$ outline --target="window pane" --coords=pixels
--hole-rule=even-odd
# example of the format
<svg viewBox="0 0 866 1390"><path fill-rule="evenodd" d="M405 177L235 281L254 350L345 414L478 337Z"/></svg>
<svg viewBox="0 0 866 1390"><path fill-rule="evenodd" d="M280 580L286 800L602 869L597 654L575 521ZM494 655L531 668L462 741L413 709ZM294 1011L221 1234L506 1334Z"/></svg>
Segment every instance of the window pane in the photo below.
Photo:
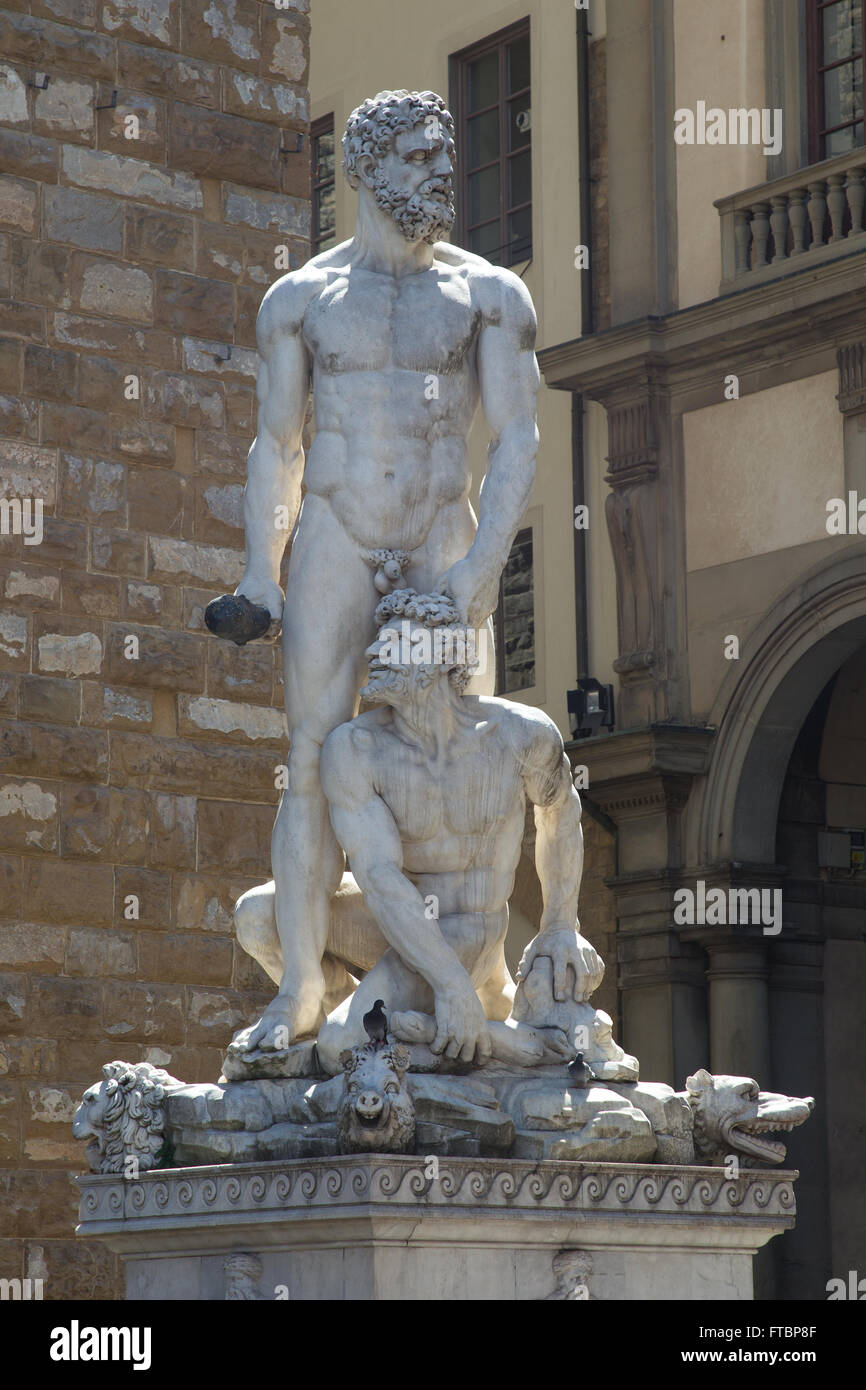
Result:
<svg viewBox="0 0 866 1390"><path fill-rule="evenodd" d="M828 64L860 52L861 36L861 0L842 0L830 6L822 12L823 35L823 63Z"/></svg>
<svg viewBox="0 0 866 1390"><path fill-rule="evenodd" d="M470 112L482 109L499 101L499 53L494 51L468 65L468 99Z"/></svg>
<svg viewBox="0 0 866 1390"><path fill-rule="evenodd" d="M530 201L531 197L531 154L529 150L514 156L509 160L510 179L509 196L509 206L514 207Z"/></svg>
<svg viewBox="0 0 866 1390"><path fill-rule="evenodd" d="M825 143L824 158L831 158L836 155L848 152L863 143L862 131L862 124L844 127L826 136Z"/></svg>
<svg viewBox="0 0 866 1390"><path fill-rule="evenodd" d="M495 110L486 114L472 119L468 121L468 168L475 168L497 158L500 150L499 135L499 113Z"/></svg>
<svg viewBox="0 0 866 1390"><path fill-rule="evenodd" d="M855 62L845 64L824 74L825 107L824 118L825 129L844 123L862 114L862 58Z"/></svg>
<svg viewBox="0 0 866 1390"><path fill-rule="evenodd" d="M475 229L469 233L469 249L477 254L484 256L498 263L501 237L500 223L498 219L496 221Z"/></svg>
<svg viewBox="0 0 866 1390"><path fill-rule="evenodd" d="M530 85L530 49L529 38L525 37L507 45L506 57L507 67L507 89L509 93L522 90Z"/></svg>
<svg viewBox="0 0 866 1390"><path fill-rule="evenodd" d="M470 176L468 180L468 223L472 224L485 221L498 216L500 211L500 170L498 164Z"/></svg>
<svg viewBox="0 0 866 1390"><path fill-rule="evenodd" d="M334 163L334 133L317 136L316 143L314 177L316 181L334 177L335 170Z"/></svg>
<svg viewBox="0 0 866 1390"><path fill-rule="evenodd" d="M531 531L523 531L515 540L503 573L501 593L501 629L504 642L503 664L504 676L504 693L528 688L535 684L533 548Z"/></svg>
<svg viewBox="0 0 866 1390"><path fill-rule="evenodd" d="M323 249L322 244L327 238L333 238L335 230L335 191L333 185L329 185L317 191L316 198L316 218L317 238L320 244L320 249Z"/></svg>
<svg viewBox="0 0 866 1390"><path fill-rule="evenodd" d="M531 119L531 111L529 95L527 94L508 103L508 150L514 150L528 145L530 141Z"/></svg>
<svg viewBox="0 0 866 1390"><path fill-rule="evenodd" d="M532 242L531 208L526 208L509 216L509 231L510 253L512 261L522 260L530 255Z"/></svg>

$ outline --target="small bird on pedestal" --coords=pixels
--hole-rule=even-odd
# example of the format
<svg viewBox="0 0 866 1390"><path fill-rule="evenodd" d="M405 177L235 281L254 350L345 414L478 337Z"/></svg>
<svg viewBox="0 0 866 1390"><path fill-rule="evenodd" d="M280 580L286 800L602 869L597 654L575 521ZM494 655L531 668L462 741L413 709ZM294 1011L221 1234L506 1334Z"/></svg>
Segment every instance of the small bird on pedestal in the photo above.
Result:
<svg viewBox="0 0 866 1390"><path fill-rule="evenodd" d="M363 1025L370 1041L377 1050L385 1045L387 1028L387 1021L384 1009L384 1001L379 999L374 1002L374 1007L363 1016Z"/></svg>
<svg viewBox="0 0 866 1390"><path fill-rule="evenodd" d="M589 1065L584 1062L583 1052L578 1052L575 1058L566 1065L570 1079L570 1086L586 1088L591 1081L596 1079L594 1073Z"/></svg>

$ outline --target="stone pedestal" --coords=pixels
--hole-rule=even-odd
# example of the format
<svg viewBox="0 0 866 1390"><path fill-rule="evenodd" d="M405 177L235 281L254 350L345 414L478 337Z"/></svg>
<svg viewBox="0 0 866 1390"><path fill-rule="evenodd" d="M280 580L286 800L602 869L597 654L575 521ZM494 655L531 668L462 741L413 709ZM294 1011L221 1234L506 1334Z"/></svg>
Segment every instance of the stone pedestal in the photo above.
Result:
<svg viewBox="0 0 866 1390"><path fill-rule="evenodd" d="M445 1158L434 1160L408 1156L349 1156L153 1171L131 1182L115 1176L82 1176L79 1236L102 1241L125 1259L127 1299L162 1300L287 1299L296 1300L664 1300L751 1300L754 1252L795 1223L794 1171L744 1171L733 1180L720 1168L626 1164Z"/></svg>

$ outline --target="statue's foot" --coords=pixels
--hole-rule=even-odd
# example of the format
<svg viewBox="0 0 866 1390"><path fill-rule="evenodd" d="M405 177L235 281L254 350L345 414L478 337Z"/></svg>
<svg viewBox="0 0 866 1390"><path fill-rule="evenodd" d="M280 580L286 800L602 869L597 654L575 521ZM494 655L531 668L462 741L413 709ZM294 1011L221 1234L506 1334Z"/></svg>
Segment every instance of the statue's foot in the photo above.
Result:
<svg viewBox="0 0 866 1390"><path fill-rule="evenodd" d="M256 1050L277 1052L287 1049L296 1039L315 1035L322 1021L323 1015L321 1005L316 1006L315 1010L301 1008L298 1002L289 996L280 994L271 1003L258 1021L235 1035L228 1051L239 1053L248 1053Z"/></svg>

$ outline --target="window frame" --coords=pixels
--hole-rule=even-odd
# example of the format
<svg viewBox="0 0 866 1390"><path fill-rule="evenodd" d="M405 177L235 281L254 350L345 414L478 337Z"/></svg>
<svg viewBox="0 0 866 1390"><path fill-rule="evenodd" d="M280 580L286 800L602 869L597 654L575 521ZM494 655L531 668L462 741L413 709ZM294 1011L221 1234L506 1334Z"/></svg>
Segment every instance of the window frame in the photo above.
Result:
<svg viewBox="0 0 866 1390"><path fill-rule="evenodd" d="M450 56L452 104L456 131L457 171L457 235L460 245L468 248L470 231L494 223L493 217L470 225L468 218L469 196L469 176L495 166L500 170L498 264L508 267L531 260L533 253L533 142L531 138L528 147L530 158L530 199L512 207L508 203L509 161L525 150L508 151L508 103L526 92L532 97L532 45L530 17L528 16ZM468 163L468 131L467 72L469 64L492 53L498 51L499 77L497 106L499 113L499 154L495 159L470 170ZM510 95L507 90L506 48L509 44L520 38L528 39L530 55L530 84ZM530 217L529 245L519 256L511 257L508 230L509 217L528 208ZM494 110L491 104L472 113L473 118Z"/></svg>
<svg viewBox="0 0 866 1390"><path fill-rule="evenodd" d="M318 149L318 141L322 136L335 134L335 125L334 112L329 112L310 123L310 150L311 228L310 236L311 256L315 256L324 249L320 243L324 240L319 223L319 209L317 195L324 187L332 186L336 192L336 142L334 138L334 172L330 178L317 179ZM337 240L336 216L333 235L335 244Z"/></svg>
<svg viewBox="0 0 866 1390"><path fill-rule="evenodd" d="M808 133L808 155L810 164L819 163L834 156L828 155L823 147L827 136L837 131L861 124L863 133L860 143L852 148L857 149L866 144L866 111L861 111L860 117L831 128L824 129L825 92L824 87L824 74L834 68L859 60L863 65L866 58L866 0L858 0L861 7L861 50L855 57L839 59L827 64L823 64L823 26L821 19L824 10L830 8L835 0L806 0L806 58Z"/></svg>
<svg viewBox="0 0 866 1390"><path fill-rule="evenodd" d="M539 655L536 618L537 614L537 544L536 527L531 521L519 528L509 550L509 560L514 547L528 538L532 547L530 572L531 576L533 639L533 680L531 684L509 691L505 689L505 677L504 582L506 564L500 577L497 603L493 615L494 646L495 652L495 695L505 698L515 697L538 688L539 664Z"/></svg>

